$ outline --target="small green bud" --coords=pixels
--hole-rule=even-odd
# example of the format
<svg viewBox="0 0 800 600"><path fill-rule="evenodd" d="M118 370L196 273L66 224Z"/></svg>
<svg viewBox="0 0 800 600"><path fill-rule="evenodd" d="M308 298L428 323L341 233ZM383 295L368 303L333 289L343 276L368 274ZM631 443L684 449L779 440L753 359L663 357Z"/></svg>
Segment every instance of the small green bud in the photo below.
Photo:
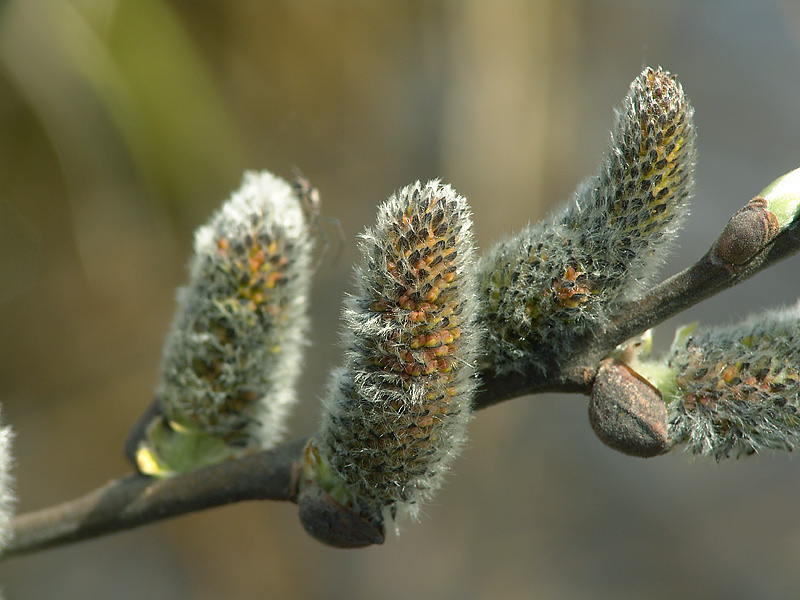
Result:
<svg viewBox="0 0 800 600"><path fill-rule="evenodd" d="M190 283L178 293L178 309L164 349L160 381L156 394L162 411L147 428L145 439L139 442L136 458L140 471L153 475L164 476L212 464L250 451L272 447L280 440L288 411L295 401L294 385L301 367L301 352L308 326L306 308L311 272L312 241L300 198L288 183L267 172L247 172L241 187L195 235L195 254L190 265Z"/></svg>
<svg viewBox="0 0 800 600"><path fill-rule="evenodd" d="M759 195L765 199L769 210L774 213L781 228L788 226L795 220L800 212L800 167L778 178L765 188Z"/></svg>
<svg viewBox="0 0 800 600"><path fill-rule="evenodd" d="M465 441L467 424L471 417L471 402L476 386L475 361L480 334L476 321L477 304L472 267L473 248L470 211L465 199L448 186L433 180L424 186L418 182L403 189L380 207L376 226L361 237L362 262L355 269L357 293L346 300L342 335L345 351L345 365L333 372L325 400L321 427L312 444L314 459L309 478L346 509L362 516L377 526L403 512L416 516L420 503L433 495ZM316 520L307 512L302 518Z"/></svg>

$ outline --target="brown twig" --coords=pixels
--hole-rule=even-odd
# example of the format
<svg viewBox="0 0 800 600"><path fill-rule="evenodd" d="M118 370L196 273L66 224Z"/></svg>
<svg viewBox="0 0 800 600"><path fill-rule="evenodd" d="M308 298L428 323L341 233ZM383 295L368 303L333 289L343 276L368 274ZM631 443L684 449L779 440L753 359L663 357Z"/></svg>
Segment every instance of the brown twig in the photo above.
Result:
<svg viewBox="0 0 800 600"><path fill-rule="evenodd" d="M123 476L80 498L56 506L17 516L13 521L15 537L2 553L3 557L21 554L91 538L144 525L172 517L245 500L294 500L296 493L293 466L300 455L305 438L284 444L277 448L166 479L156 479L138 474Z"/></svg>
<svg viewBox="0 0 800 600"><path fill-rule="evenodd" d="M610 350L626 340L749 278L777 262L800 251L800 220L796 220L779 232L774 214L765 208L760 198L755 198L733 215L726 227L706 254L692 266L655 286L641 298L621 306L604 331L587 336L576 345L576 360L565 369L562 377L568 380L586 379L586 368L595 370L597 364Z"/></svg>
<svg viewBox="0 0 800 600"><path fill-rule="evenodd" d="M653 327L708 298L741 282L772 265L800 251L800 218L779 232L773 225L774 215L755 198L733 216L722 233L705 255L693 265L655 286L642 297L620 306L615 316L603 330L590 332L573 343L574 351L571 360L564 364L554 365L546 372L514 373L502 376L485 373L483 377L484 386L476 401L476 408L482 408L523 395L547 392L574 392L588 394L599 363L611 350L624 341ZM735 253L730 250L733 245L737 248Z"/></svg>

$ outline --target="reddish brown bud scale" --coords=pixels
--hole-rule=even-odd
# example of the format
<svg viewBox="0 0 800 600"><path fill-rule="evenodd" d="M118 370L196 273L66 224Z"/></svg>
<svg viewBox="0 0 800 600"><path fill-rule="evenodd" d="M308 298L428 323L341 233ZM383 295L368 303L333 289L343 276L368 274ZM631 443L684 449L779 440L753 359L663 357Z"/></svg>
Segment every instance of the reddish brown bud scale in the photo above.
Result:
<svg viewBox="0 0 800 600"><path fill-rule="evenodd" d="M589 408L590 423L598 437L609 447L629 455L643 457L657 456L669 450L670 444L668 433L666 406L660 391L627 365L614 359L608 359L601 362L593 387Z"/></svg>
<svg viewBox="0 0 800 600"><path fill-rule="evenodd" d="M771 241L780 232L780 224L775 214L767 208L767 202L764 198L755 197L748 204L733 215L715 244L716 253L720 260L730 265L738 267L747 263Z"/></svg>

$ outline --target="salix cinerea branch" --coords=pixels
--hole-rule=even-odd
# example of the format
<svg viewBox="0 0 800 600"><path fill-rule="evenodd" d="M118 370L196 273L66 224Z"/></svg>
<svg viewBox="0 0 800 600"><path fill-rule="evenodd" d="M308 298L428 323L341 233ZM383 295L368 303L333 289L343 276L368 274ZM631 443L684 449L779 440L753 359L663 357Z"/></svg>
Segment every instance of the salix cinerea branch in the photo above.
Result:
<svg viewBox="0 0 800 600"><path fill-rule="evenodd" d="M294 501L296 493L295 465L306 440L302 439L284 443L275 448L162 479L136 473L116 479L80 498L52 507L19 515L11 519L13 537L0 553L0 557L8 557L89 539L145 525L169 518L246 500L265 500Z"/></svg>
<svg viewBox="0 0 800 600"><path fill-rule="evenodd" d="M777 179L732 216L723 231L703 257L693 265L654 287L640 298L622 305L606 327L590 338L586 336L576 345L579 349L574 364L567 368L574 371L578 363L596 363L607 348L612 348L702 301L749 278L800 250L800 168Z"/></svg>
<svg viewBox="0 0 800 600"><path fill-rule="evenodd" d="M0 553L1 558L84 540L239 501L264 499L293 502L296 498L300 459L307 438L280 445L276 448L169 478L158 480L141 475L129 475L113 481L83 497L60 505L17 516L12 519L13 539ZM738 270L719 265L707 255L683 272L656 286L644 296L648 306L635 313L637 302L625 307L629 315L637 314L636 324L620 334L621 326L611 330L617 335L635 335L680 312L708 296L707 283L716 281L712 295L733 286L743 279L742 274L753 275L800 250L800 223L796 219L787 225L754 256L763 258ZM499 376L487 371L480 372L482 383L476 394L474 407L480 409L524 395L543 392L580 392L589 395L599 364L585 358L576 361L558 377L549 379L536 370L529 373L512 373ZM597 353L604 355L612 350L616 337L610 335L599 349L585 352L584 357ZM700 276L713 266L712 275Z"/></svg>
<svg viewBox="0 0 800 600"><path fill-rule="evenodd" d="M786 212L772 200L772 207L783 213L777 228L775 224L776 214L770 208L770 202L760 194L733 216L726 227L705 255L695 263L677 274L654 286L640 297L621 304L604 327L586 333L572 343L574 353L557 364L546 377L536 370L498 374L491 367L482 373L484 388L476 399L476 407L481 408L522 395L549 392L573 392L589 394L601 360L624 341L640 334L704 300L732 287L800 251L800 219L797 212L800 193L795 194L795 212ZM796 189L800 188L800 168L779 180L789 176ZM762 193L768 196L774 182Z"/></svg>
<svg viewBox="0 0 800 600"><path fill-rule="evenodd" d="M762 447L791 447L800 436L792 409L799 402L780 393L795 390L800 352L784 348L773 352L773 341L795 333L794 313L770 313L767 328L741 327L682 340L666 358L648 361L642 339L621 343L696 303L735 284L799 250L797 172L771 186L736 214L706 255L692 267L646 291L681 218L690 189L694 142L690 108L676 79L664 71L647 69L633 82L599 173L578 189L574 201L541 226L528 229L490 249L481 261L477 285L470 281L469 213L464 201L440 183L410 186L386 206L378 227L366 234L360 287L345 311L346 362L332 377L322 425L316 436L206 466L220 455L172 469L206 444L180 446L168 469L154 468L161 480L142 475L125 476L80 499L13 519L14 537L1 557L89 538L212 507L248 499L301 500L301 519L311 534L328 543L351 546L382 542L384 520L414 508L434 491L463 440L463 428L472 410L526 394L549 391L590 394L590 420L600 438L615 449L641 456L657 455L680 443L718 457ZM141 456L161 458L174 447L148 435L154 421L181 438L186 428L207 429L236 455L238 433L257 423L246 410L260 394L223 384L250 364L233 343L243 329L232 329L227 309L197 329L185 329L219 353L210 360L191 360L175 372L204 384L219 401L167 404L163 390L137 427L125 450L142 470ZM212 261L233 258L223 270L236 271L232 288L210 306L260 311L275 279L268 274L273 243L259 233L244 238L242 255L225 235L210 246ZM730 359L713 353L717 342L753 350L736 372L715 373L716 366ZM785 427L789 437L760 435L765 423L774 432ZM274 265L284 267L291 261L278 251ZM489 329L489 343L477 344L483 327ZM478 352L478 392L472 370ZM250 311L242 323L261 317ZM764 401L752 410L743 402ZM232 417L233 427L219 430Z"/></svg>
<svg viewBox="0 0 800 600"><path fill-rule="evenodd" d="M752 454L764 448L793 450L800 438L798 374L800 370L800 303L789 309L768 311L763 314L729 326L700 329L693 335L693 326L679 329L670 352L656 359L649 358L649 331L617 348L610 359L601 361L594 381L589 408L590 421L599 438L612 448L637 456L652 456L668 451L682 442L690 452L722 458ZM676 298L692 303L738 282L797 250L800 207L800 168L774 182L730 219L728 225L700 262L683 277L690 282L695 271L705 275L706 286L676 286L665 291L650 319L667 312ZM671 296L670 292L688 289L697 293Z"/></svg>

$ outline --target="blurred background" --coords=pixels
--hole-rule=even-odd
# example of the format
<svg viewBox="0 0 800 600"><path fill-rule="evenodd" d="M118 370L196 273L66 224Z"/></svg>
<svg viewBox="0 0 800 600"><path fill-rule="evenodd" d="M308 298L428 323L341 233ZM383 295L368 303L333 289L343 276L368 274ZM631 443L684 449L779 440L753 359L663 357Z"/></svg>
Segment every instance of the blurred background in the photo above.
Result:
<svg viewBox="0 0 800 600"><path fill-rule="evenodd" d="M291 437L314 431L326 372L340 361L336 341L340 297L350 287L356 235L374 219L376 205L411 180L442 177L471 200L479 246L544 215L597 167L617 106L644 65L660 65L678 74L696 109L699 146L696 198L679 247L663 272L669 276L701 256L733 212L775 178L800 165L800 5L790 0L607 0L350 2L119 0L6 0L0 4L0 395L4 419L17 430L15 471L21 512L75 498L130 470L120 451L128 429L151 398L176 286L183 284L193 232L239 184L243 170L265 168L289 178L297 167L322 191L324 227L330 246L314 278L313 335ZM381 547L343 552L320 546L301 530L293 504L249 503L217 509L88 542L10 560L0 566L0 584L9 599L422 598L456 599L577 598L797 598L799 591L800 467L789 453L775 453L718 465L677 453L645 462L602 447L587 424L585 397L552 395L523 398L480 412L471 427L469 447L420 523L407 523ZM764 307L790 303L800 295L797 257L659 327L656 346L666 348L676 325L688 321L725 322Z"/></svg>

